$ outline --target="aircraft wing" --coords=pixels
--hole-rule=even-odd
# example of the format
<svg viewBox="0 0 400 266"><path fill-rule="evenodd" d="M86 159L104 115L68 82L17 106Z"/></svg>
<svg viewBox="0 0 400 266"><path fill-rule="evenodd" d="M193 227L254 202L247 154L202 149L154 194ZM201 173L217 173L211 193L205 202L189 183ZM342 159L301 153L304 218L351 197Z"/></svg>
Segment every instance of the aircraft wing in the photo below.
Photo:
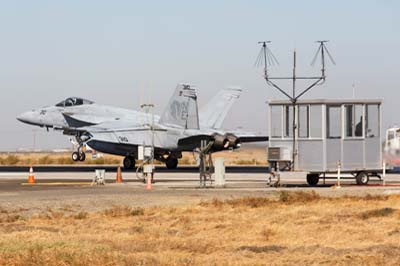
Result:
<svg viewBox="0 0 400 266"><path fill-rule="evenodd" d="M233 134L239 138L241 143L261 142L265 142L269 140L269 138L268 136L264 136L261 134L260 133L248 132L233 130L234 131L229 131L229 133Z"/></svg>
<svg viewBox="0 0 400 266"><path fill-rule="evenodd" d="M225 88L227 89L220 90L206 105L202 107L199 114L200 122L201 126L207 128L220 129L230 109L234 103L240 96L243 90L239 88Z"/></svg>
<svg viewBox="0 0 400 266"><path fill-rule="evenodd" d="M200 147L203 140L208 141L214 141L215 145L214 149L218 151L218 150L222 150L231 148L235 149L240 147L240 143L260 142L264 142L269 140L268 136L253 135L249 134L245 134L239 135L241 134L225 133L226 134L218 133L212 133L210 134L207 133L203 134L194 135L190 136L179 139L178 143L178 147L183 150L193 150Z"/></svg>

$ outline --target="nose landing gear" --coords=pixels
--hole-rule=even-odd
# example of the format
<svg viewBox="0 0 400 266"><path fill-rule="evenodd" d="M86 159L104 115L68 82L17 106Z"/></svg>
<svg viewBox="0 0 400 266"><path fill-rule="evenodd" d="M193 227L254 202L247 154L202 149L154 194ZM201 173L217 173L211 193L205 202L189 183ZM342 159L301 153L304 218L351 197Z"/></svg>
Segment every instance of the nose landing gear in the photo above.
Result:
<svg viewBox="0 0 400 266"><path fill-rule="evenodd" d="M85 153L83 151L79 150L75 152L73 152L71 157L73 161L77 162L78 161L85 161L86 157Z"/></svg>
<svg viewBox="0 0 400 266"><path fill-rule="evenodd" d="M81 161L85 161L86 157L84 150L85 150L86 141L90 138L89 135L85 134L77 134L75 137L75 141L71 138L70 140L73 145L76 146L77 146L77 151L73 152L71 156L71 157L74 162Z"/></svg>
<svg viewBox="0 0 400 266"><path fill-rule="evenodd" d="M86 154L82 151L75 151L71 154L73 155L71 156L73 161L75 162L79 161L83 162L86 158Z"/></svg>

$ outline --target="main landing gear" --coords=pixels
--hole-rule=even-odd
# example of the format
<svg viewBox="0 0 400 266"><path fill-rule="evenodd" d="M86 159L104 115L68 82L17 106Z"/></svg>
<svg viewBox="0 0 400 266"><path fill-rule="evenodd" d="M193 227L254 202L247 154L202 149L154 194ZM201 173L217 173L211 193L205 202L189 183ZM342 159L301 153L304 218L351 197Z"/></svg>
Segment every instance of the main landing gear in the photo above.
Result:
<svg viewBox="0 0 400 266"><path fill-rule="evenodd" d="M168 170L169 169L176 169L178 165L178 158L175 156L168 155L168 157L166 158L156 154L155 159L159 161L164 162ZM135 161L135 156L131 155L129 155L124 158L123 163L124 169L135 169L136 166Z"/></svg>
<svg viewBox="0 0 400 266"><path fill-rule="evenodd" d="M135 167L135 158L132 156L126 156L123 161L123 165L125 169L134 169Z"/></svg>
<svg viewBox="0 0 400 266"><path fill-rule="evenodd" d="M176 169L178 165L178 159L173 157L168 157L165 162L167 169Z"/></svg>

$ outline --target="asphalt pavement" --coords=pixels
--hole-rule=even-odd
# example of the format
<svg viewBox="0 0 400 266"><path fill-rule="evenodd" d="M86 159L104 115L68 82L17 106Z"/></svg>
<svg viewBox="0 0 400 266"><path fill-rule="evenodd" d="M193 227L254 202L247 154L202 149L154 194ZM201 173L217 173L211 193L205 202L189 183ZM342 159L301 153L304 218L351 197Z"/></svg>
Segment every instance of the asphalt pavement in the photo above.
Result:
<svg viewBox="0 0 400 266"><path fill-rule="evenodd" d="M108 172L117 171L117 166L90 165L55 165L53 166L34 166L34 172L46 172L50 173L57 172L61 173L64 172L94 172L95 169L104 169ZM266 166L226 166L226 173L268 173L270 168ZM199 173L199 168L195 166L179 166L175 169L169 169L164 166L156 166L155 172L166 173ZM21 173L29 171L29 166L0 166L0 172ZM134 169L124 170L126 172L135 172Z"/></svg>

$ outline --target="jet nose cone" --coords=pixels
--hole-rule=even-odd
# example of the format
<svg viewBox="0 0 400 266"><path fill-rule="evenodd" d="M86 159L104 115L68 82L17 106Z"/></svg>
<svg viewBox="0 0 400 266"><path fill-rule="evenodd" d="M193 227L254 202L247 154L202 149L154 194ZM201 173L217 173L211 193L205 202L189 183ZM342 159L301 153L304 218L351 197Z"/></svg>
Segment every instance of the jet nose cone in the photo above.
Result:
<svg viewBox="0 0 400 266"><path fill-rule="evenodd" d="M22 122L24 122L26 119L26 112L20 114L15 118L18 120Z"/></svg>
<svg viewBox="0 0 400 266"><path fill-rule="evenodd" d="M15 118L18 120L24 123L30 124L34 121L32 121L33 117L33 112L31 111L27 111L29 112L25 112L20 114Z"/></svg>

